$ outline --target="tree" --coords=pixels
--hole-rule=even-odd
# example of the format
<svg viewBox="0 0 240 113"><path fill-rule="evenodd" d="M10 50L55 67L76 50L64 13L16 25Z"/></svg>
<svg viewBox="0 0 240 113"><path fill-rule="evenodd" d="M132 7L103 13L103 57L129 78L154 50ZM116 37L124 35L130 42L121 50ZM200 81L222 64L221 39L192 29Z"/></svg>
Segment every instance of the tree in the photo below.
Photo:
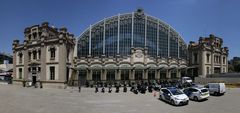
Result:
<svg viewBox="0 0 240 113"><path fill-rule="evenodd" d="M236 65L235 64L234 68L236 72L240 72L240 63Z"/></svg>
<svg viewBox="0 0 240 113"><path fill-rule="evenodd" d="M235 70L233 65L229 64L228 67L228 71L230 72L234 72Z"/></svg>

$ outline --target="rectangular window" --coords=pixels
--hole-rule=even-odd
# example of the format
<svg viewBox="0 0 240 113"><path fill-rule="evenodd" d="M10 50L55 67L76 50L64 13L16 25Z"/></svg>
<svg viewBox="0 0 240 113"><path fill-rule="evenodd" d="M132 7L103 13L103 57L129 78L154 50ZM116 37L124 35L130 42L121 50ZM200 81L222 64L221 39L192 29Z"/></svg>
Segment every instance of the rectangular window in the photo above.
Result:
<svg viewBox="0 0 240 113"><path fill-rule="evenodd" d="M28 53L29 61L31 61L31 52Z"/></svg>
<svg viewBox="0 0 240 113"><path fill-rule="evenodd" d="M210 61L210 54L207 54L207 63L211 62Z"/></svg>
<svg viewBox="0 0 240 113"><path fill-rule="evenodd" d="M197 64L197 63L198 57L197 59L198 55L197 53L194 53L194 63Z"/></svg>
<svg viewBox="0 0 240 113"><path fill-rule="evenodd" d="M50 80L55 80L55 68L56 67L52 66L50 68Z"/></svg>
<svg viewBox="0 0 240 113"><path fill-rule="evenodd" d="M210 70L208 66L207 69L207 74L210 74L209 71L210 73Z"/></svg>
<svg viewBox="0 0 240 113"><path fill-rule="evenodd" d="M22 68L19 68L19 79L22 79Z"/></svg>
<svg viewBox="0 0 240 113"><path fill-rule="evenodd" d="M41 51L39 49L38 54L39 52L38 56L40 57L37 58L41 59Z"/></svg>
<svg viewBox="0 0 240 113"><path fill-rule="evenodd" d="M34 60L37 59L37 52L35 51L33 51L33 58Z"/></svg>
<svg viewBox="0 0 240 113"><path fill-rule="evenodd" d="M55 49L51 49L50 52L50 57L51 59L55 59Z"/></svg>
<svg viewBox="0 0 240 113"><path fill-rule="evenodd" d="M22 55L20 55L19 58L19 62L21 65L22 61Z"/></svg>
<svg viewBox="0 0 240 113"><path fill-rule="evenodd" d="M225 61L225 57L223 57L223 64L227 63Z"/></svg>

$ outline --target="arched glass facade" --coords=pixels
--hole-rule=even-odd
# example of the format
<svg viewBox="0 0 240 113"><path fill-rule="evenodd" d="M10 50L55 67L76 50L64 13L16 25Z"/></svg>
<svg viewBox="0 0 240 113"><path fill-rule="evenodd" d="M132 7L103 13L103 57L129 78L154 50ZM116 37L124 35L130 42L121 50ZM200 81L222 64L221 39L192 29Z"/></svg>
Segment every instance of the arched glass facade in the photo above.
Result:
<svg viewBox="0 0 240 113"><path fill-rule="evenodd" d="M169 25L158 19L143 13L142 11L139 11L131 13L125 14L121 14L107 18L95 24L90 26L86 31L81 34L78 40L78 56L79 58L83 57L87 57L89 55L92 57L101 57L103 54L107 57L115 57L117 54L121 57L131 55L131 48L135 48L137 47L144 48L148 48L148 55L151 57L156 57L158 56L162 58L170 58L168 57L179 59L177 58L187 59L187 46L179 34Z"/></svg>

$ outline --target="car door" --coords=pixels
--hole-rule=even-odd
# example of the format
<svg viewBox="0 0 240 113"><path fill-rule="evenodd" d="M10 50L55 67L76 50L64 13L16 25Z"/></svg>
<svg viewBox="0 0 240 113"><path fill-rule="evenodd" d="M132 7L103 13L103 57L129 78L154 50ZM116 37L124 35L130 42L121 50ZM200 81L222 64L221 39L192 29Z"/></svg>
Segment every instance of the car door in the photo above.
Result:
<svg viewBox="0 0 240 113"><path fill-rule="evenodd" d="M193 88L192 87L192 92L191 97L193 98L195 96L199 97L199 93L200 93L197 89Z"/></svg>
<svg viewBox="0 0 240 113"><path fill-rule="evenodd" d="M161 95L162 95L164 100L166 100L166 89L161 89Z"/></svg>
<svg viewBox="0 0 240 113"><path fill-rule="evenodd" d="M166 100L170 101L171 97L171 93L167 90L165 90L164 96Z"/></svg>
<svg viewBox="0 0 240 113"><path fill-rule="evenodd" d="M194 95L193 94L194 89L193 88L189 88L187 96L192 99Z"/></svg>
<svg viewBox="0 0 240 113"><path fill-rule="evenodd" d="M189 98L190 94L189 88L187 88L183 90L183 91Z"/></svg>

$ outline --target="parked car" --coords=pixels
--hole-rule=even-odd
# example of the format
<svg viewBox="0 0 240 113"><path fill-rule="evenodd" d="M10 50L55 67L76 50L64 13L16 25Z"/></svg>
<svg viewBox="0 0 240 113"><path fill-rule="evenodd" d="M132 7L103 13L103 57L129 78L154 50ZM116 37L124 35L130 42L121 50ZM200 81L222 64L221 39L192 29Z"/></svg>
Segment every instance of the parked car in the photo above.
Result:
<svg viewBox="0 0 240 113"><path fill-rule="evenodd" d="M210 93L210 94L217 95L223 95L226 91L225 83L208 83L206 87L207 87Z"/></svg>
<svg viewBox="0 0 240 113"><path fill-rule="evenodd" d="M188 96L183 93L182 91L175 87L170 87L166 88L161 88L159 97L160 99L168 102L172 104L173 105L182 105L186 104L187 105L189 101L189 100Z"/></svg>
<svg viewBox="0 0 240 113"><path fill-rule="evenodd" d="M201 100L206 99L210 96L209 93L208 89L203 87L194 86L192 87L191 87L183 89L183 91L189 98L190 99L197 101Z"/></svg>

